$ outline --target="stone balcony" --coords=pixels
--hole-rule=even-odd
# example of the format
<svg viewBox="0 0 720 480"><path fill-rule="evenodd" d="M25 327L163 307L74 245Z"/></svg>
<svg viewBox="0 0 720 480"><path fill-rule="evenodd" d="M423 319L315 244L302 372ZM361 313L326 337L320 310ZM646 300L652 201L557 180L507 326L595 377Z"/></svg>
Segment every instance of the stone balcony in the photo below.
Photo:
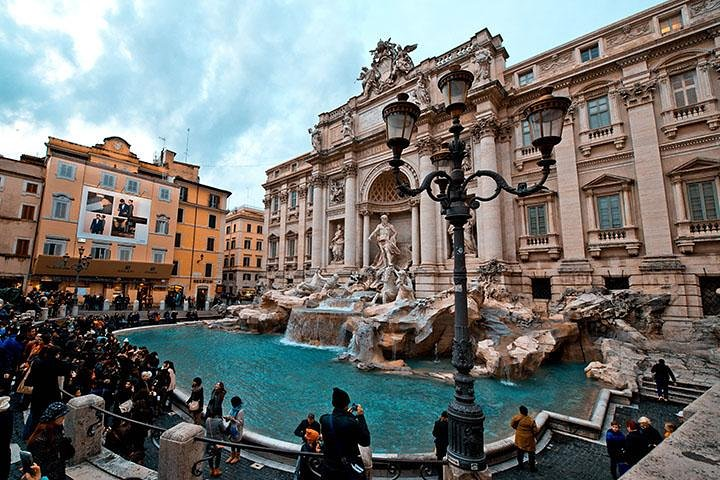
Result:
<svg viewBox="0 0 720 480"><path fill-rule="evenodd" d="M602 250L612 248L624 248L630 256L636 256L639 254L641 243L638 238L637 231L637 227L630 226L613 229L599 230L592 230L588 231L588 251L593 258L600 257Z"/></svg>
<svg viewBox="0 0 720 480"><path fill-rule="evenodd" d="M720 125L720 113L717 108L717 99L711 99L702 102L679 108L663 111L661 114L662 130L666 137L672 139L676 137L679 128L698 123L706 123L710 130L716 130Z"/></svg>
<svg viewBox="0 0 720 480"><path fill-rule="evenodd" d="M582 154L586 157L590 156L592 149L605 144L613 143L616 149L620 150L624 148L627 139L627 135L624 130L623 122L618 122L610 125L590 130L580 132L579 137L580 137L578 147Z"/></svg>
<svg viewBox="0 0 720 480"><path fill-rule="evenodd" d="M684 221L676 223L678 233L675 242L681 253L686 254L692 254L696 243L699 242L720 242L720 219L700 221Z"/></svg>
<svg viewBox="0 0 720 480"><path fill-rule="evenodd" d="M539 150L535 147L531 145L519 147L515 149L515 154L513 163L518 171L522 171L526 162L536 162L541 159L541 154Z"/></svg>
<svg viewBox="0 0 720 480"><path fill-rule="evenodd" d="M543 235L524 235L520 236L520 246L518 252L519 257L521 261L529 261L531 254L547 254L553 260L559 260L562 248L559 239L559 234L552 233Z"/></svg>

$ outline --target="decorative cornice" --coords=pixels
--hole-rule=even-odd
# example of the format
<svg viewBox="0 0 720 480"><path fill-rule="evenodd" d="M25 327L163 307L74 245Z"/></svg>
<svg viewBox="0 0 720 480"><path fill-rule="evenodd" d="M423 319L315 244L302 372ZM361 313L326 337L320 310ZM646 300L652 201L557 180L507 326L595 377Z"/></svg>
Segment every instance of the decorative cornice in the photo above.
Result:
<svg viewBox="0 0 720 480"><path fill-rule="evenodd" d="M577 164L578 170L583 169L590 168L601 164L618 161L629 160L634 158L634 152L624 152L590 159L583 161L578 161Z"/></svg>
<svg viewBox="0 0 720 480"><path fill-rule="evenodd" d="M714 142L717 145L720 141L720 134L713 134L702 137L696 137L689 139L679 141L670 143L661 144L659 147L659 151L666 151L679 149L691 146Z"/></svg>
<svg viewBox="0 0 720 480"><path fill-rule="evenodd" d="M629 108L652 102L654 98L654 94L656 85L656 80L653 79L642 82L636 82L631 85L627 86L623 84L616 90L622 97L627 108Z"/></svg>

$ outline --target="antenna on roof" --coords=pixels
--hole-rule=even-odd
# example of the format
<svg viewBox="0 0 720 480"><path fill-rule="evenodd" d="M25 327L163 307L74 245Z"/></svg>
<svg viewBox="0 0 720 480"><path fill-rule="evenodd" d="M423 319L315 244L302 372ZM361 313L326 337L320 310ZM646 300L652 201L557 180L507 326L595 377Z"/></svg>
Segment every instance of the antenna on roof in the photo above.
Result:
<svg viewBox="0 0 720 480"><path fill-rule="evenodd" d="M159 155L154 155L154 163L157 165L163 165L165 162L165 160L166 138L161 136L157 137L162 140L163 144L162 149Z"/></svg>
<svg viewBox="0 0 720 480"><path fill-rule="evenodd" d="M191 128L187 128L186 140L185 159L185 163L188 163L189 143L190 129Z"/></svg>

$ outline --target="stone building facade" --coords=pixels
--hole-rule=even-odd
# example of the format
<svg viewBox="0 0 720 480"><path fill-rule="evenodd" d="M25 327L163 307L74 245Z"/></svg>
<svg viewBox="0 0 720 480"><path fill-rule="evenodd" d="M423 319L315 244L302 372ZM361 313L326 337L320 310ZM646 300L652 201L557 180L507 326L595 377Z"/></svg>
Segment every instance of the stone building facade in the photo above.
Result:
<svg viewBox="0 0 720 480"><path fill-rule="evenodd" d="M0 288L14 287L24 289L27 285L39 214L44 185L45 170L44 159L22 154L20 161L0 156L0 229L4 234L0 236Z"/></svg>
<svg viewBox="0 0 720 480"><path fill-rule="evenodd" d="M542 87L551 86L554 94L572 98L561 141L554 153L557 163L543 193L520 199L504 193L477 209L467 257L468 273L471 278L483 264L496 258L504 267L499 279L513 291L541 300L557 299L567 287L635 288L673 294L673 302L666 312L666 330L681 335L687 319L718 312L720 303L714 290L720 286L720 107L720 2L708 0L673 1L661 4L511 66L501 38L484 29L460 46L415 65L408 55L415 47L379 41L370 65L360 71L364 91L332 111L320 114L318 123L310 130L312 151L267 170L265 213L268 236L268 279L276 285L297 282L316 269L346 275L373 263L378 249L368 237L382 214L387 214L398 232L398 246L413 275L418 295L427 295L450 287L452 271L448 225L440 215L440 207L425 194L411 198L397 197L387 161L390 157L381 111L403 91L422 108L415 137L404 153L402 173L413 188L438 167L429 160L449 138L449 124L436 83L455 64L474 73L467 112L461 117L469 153L466 164L467 171L495 169L513 184L537 182L539 152L530 144L528 128L520 113L539 96ZM339 225L346 233L341 257L334 254L332 239ZM482 196L492 193L494 185L474 181L468 190Z"/></svg>
<svg viewBox="0 0 720 480"><path fill-rule="evenodd" d="M225 247L223 265L223 291L230 298L252 299L257 291L257 287L263 283L265 275L265 271L263 262L265 241L264 228L264 210L246 206L242 206L231 211L226 215L225 238Z"/></svg>

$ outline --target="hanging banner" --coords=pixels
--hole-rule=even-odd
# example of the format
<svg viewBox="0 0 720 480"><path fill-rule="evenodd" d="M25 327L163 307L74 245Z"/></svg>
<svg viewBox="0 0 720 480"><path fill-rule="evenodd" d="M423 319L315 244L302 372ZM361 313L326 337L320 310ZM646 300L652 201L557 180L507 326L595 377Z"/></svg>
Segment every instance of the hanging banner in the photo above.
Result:
<svg viewBox="0 0 720 480"><path fill-rule="evenodd" d="M151 210L151 200L131 195L85 186L83 190L82 200L77 233L78 237L102 241L115 242L121 241L125 243L147 244L148 236L148 221Z"/></svg>

